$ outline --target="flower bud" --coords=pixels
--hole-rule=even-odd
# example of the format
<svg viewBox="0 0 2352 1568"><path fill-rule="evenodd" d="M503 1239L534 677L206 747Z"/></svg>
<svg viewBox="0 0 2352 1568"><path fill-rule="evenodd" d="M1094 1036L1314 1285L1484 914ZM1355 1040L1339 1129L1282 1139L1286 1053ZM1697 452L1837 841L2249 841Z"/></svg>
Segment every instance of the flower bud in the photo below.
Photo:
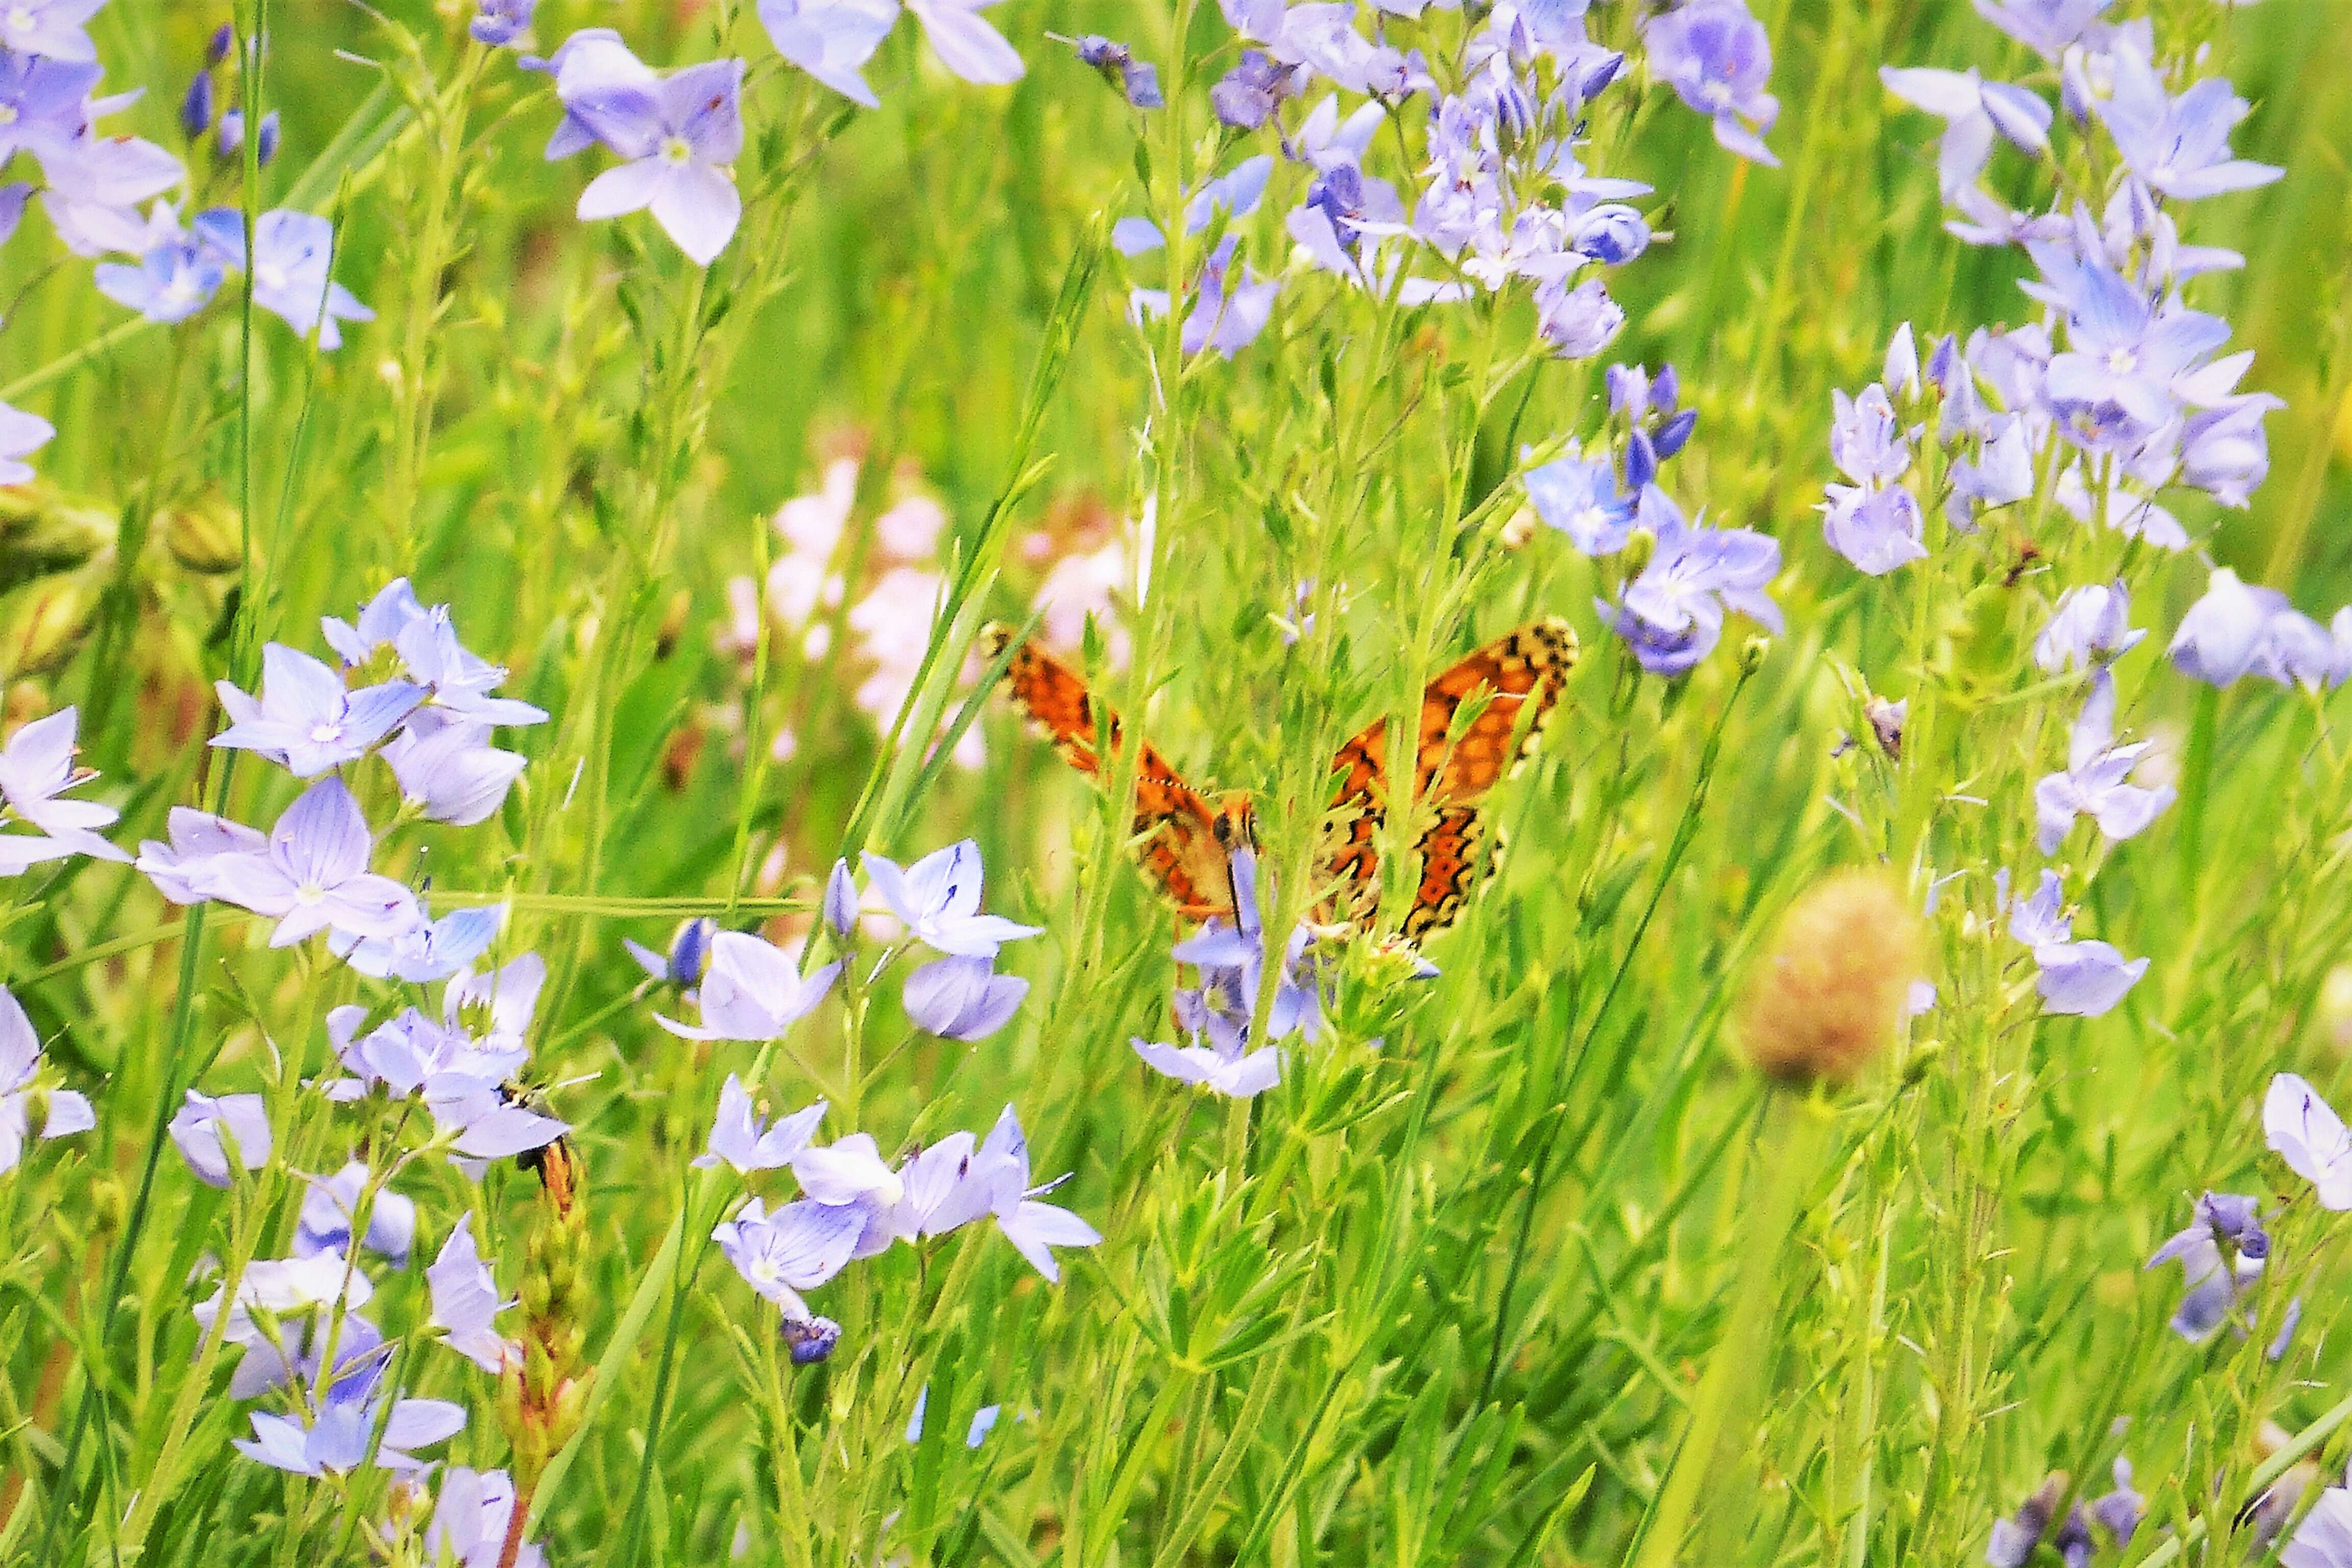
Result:
<svg viewBox="0 0 2352 1568"><path fill-rule="evenodd" d="M1648 528L1638 526L1632 531L1617 559L1627 581L1639 577L1656 552L1656 538L1654 532Z"/></svg>
<svg viewBox="0 0 2352 1568"><path fill-rule="evenodd" d="M166 548L176 563L189 571L204 574L219 574L236 570L243 561L238 515L217 490L209 490L168 510L161 521Z"/></svg>
<svg viewBox="0 0 2352 1568"><path fill-rule="evenodd" d="M19 597L0 631L0 666L19 677L47 672L70 658L89 629L97 597L88 585L74 578L59 577L39 584Z"/></svg>
<svg viewBox="0 0 2352 1568"><path fill-rule="evenodd" d="M1921 973L1921 921L1894 878L1876 868L1833 871L1801 896L1782 916L1771 943L1750 974L1740 1011L1739 1037L1747 1057L1760 1072L1785 1082L1847 1082L1892 1042L1904 1016L1911 982Z"/></svg>
<svg viewBox="0 0 2352 1568"><path fill-rule="evenodd" d="M193 78L184 97L179 112L179 124L184 136L190 142L199 138L210 128L215 106L213 81L208 71L199 73Z"/></svg>
<svg viewBox="0 0 2352 1568"><path fill-rule="evenodd" d="M842 1331L839 1324L829 1318L818 1317L803 1320L784 1316L780 1332L793 1365L805 1365L824 1361L834 1352Z"/></svg>
<svg viewBox="0 0 2352 1568"><path fill-rule="evenodd" d="M1739 655L1739 670L1742 675L1752 676L1760 669L1771 651L1772 640L1769 636L1759 635L1748 637L1743 644Z"/></svg>
<svg viewBox="0 0 2352 1568"><path fill-rule="evenodd" d="M1498 542L1506 551L1517 551L1523 548L1531 541L1538 521L1536 512L1530 508L1523 506L1511 516L1498 532Z"/></svg>

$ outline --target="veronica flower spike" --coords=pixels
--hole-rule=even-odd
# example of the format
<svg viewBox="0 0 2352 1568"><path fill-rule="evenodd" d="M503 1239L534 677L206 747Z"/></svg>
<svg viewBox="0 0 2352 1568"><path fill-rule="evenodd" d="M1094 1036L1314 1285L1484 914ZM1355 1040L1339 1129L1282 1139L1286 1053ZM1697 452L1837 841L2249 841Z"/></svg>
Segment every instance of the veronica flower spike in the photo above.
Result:
<svg viewBox="0 0 2352 1568"><path fill-rule="evenodd" d="M976 840L967 839L926 856L904 869L886 858L867 853L861 859L870 882L915 938L942 954L992 958L1003 942L1035 935L1041 929L979 912L984 874Z"/></svg>
<svg viewBox="0 0 2352 1568"><path fill-rule="evenodd" d="M744 141L739 98L745 67L740 59L724 59L682 68L648 90L635 86L595 90L567 106L593 129L596 136L627 162L601 174L583 192L576 209L582 221L592 221L649 208L664 230L698 266L708 266L726 247L740 220L741 202L728 169L740 153Z"/></svg>
<svg viewBox="0 0 2352 1568"><path fill-rule="evenodd" d="M708 962L697 994L702 1023L692 1026L656 1014L656 1021L667 1030L684 1038L763 1041L778 1038L823 999L841 969L838 960L803 978L793 955L755 936L737 931L719 931L710 941Z"/></svg>

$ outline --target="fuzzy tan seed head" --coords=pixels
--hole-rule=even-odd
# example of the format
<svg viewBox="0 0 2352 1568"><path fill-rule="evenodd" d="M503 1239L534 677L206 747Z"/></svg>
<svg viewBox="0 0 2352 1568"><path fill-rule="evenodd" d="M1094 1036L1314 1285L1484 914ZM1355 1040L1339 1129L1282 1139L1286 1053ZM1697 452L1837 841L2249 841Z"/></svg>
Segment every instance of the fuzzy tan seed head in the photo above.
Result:
<svg viewBox="0 0 2352 1568"><path fill-rule="evenodd" d="M1802 895L1783 915L1769 947L1750 973L1739 1016L1739 1038L1747 1058L1760 1071L1783 1082L1848 1081L1895 1040L1911 984L1921 973L1922 924L1895 879L1880 870L1855 868L1832 872Z"/></svg>

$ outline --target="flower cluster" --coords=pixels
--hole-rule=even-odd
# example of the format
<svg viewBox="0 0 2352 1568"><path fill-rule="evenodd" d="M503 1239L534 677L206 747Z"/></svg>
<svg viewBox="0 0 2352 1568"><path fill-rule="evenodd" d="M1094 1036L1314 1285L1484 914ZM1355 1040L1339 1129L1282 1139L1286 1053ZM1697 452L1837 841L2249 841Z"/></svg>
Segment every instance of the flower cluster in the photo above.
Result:
<svg viewBox="0 0 2352 1568"><path fill-rule="evenodd" d="M491 744L496 727L541 723L546 713L526 702L493 695L508 673L461 646L446 606L423 607L405 579L395 579L374 596L352 624L330 616L322 625L340 668L274 642L264 649L263 684L257 697L223 680L216 689L233 722L212 744L251 751L302 779L316 778L267 834L219 816L183 807L171 812L168 842L142 842L138 866L173 903L224 900L278 921L271 943L281 947L328 930L333 950L363 973L420 983L448 977L486 950L499 925L495 910L459 910L435 921L409 888L370 869L374 837L361 805L339 772L373 753L385 763L400 795L400 823L417 818L467 826L485 820L500 807L525 759Z"/></svg>
<svg viewBox="0 0 2352 1568"><path fill-rule="evenodd" d="M1176 993L1173 1010L1177 1026L1192 1042L1181 1047L1134 1038L1132 1047L1146 1064L1165 1076L1232 1098L1252 1098L1281 1082L1283 1057L1277 1042L1295 1034L1311 1045L1322 1028L1321 964L1308 926L1296 927L1276 953L1266 939L1258 910L1255 853L1242 847L1231 857L1237 920L1231 923L1213 918L1172 950L1176 962L1195 967L1199 984ZM1251 1050L1251 1026L1267 964L1276 965L1276 988L1265 1027L1265 1042Z"/></svg>

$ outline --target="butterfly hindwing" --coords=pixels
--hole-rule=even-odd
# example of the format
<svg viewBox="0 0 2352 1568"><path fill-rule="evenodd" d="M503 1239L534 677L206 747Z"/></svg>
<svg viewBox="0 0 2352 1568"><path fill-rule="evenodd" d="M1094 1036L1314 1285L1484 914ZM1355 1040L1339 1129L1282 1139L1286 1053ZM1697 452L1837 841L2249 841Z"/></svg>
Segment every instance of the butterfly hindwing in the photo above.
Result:
<svg viewBox="0 0 2352 1568"><path fill-rule="evenodd" d="M1180 778L1164 755L1146 741L1138 756L1130 847L1148 879L1187 919L1234 918L1229 856L1217 825L1220 812ZM1105 739L1116 749L1122 738L1118 718L1108 712L1098 726L1094 700L1082 676L1031 638L1014 649L1003 679L1005 692L1071 766L1099 786L1106 781L1097 746ZM999 626L983 633L992 658L1008 635Z"/></svg>

